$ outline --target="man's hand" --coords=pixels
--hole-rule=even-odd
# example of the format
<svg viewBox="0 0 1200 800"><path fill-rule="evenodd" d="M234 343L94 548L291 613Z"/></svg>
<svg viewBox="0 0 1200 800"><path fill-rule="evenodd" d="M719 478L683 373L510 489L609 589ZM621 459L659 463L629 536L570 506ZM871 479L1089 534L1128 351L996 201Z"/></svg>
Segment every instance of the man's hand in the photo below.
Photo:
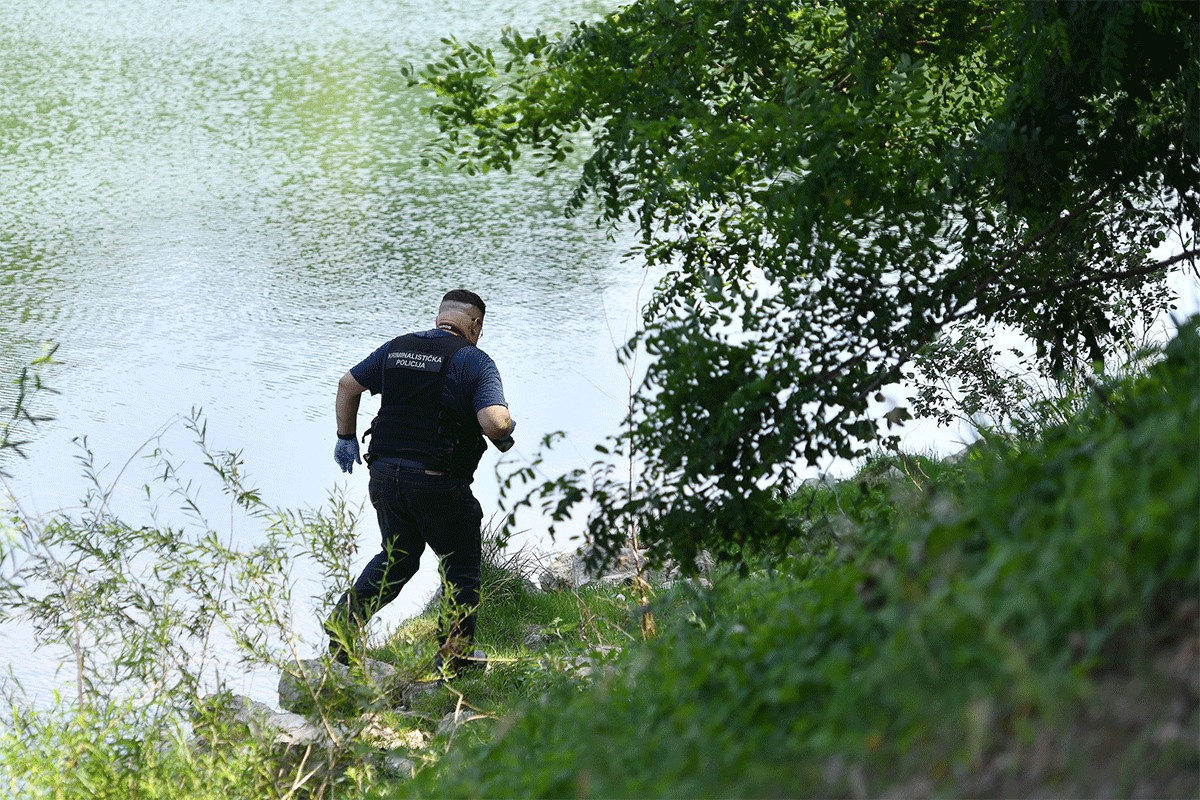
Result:
<svg viewBox="0 0 1200 800"><path fill-rule="evenodd" d="M512 434L516 426L515 420L510 419L511 428L509 430L508 435L503 438L498 440L492 440L493 443L500 452L506 452L513 447L515 443Z"/></svg>
<svg viewBox="0 0 1200 800"><path fill-rule="evenodd" d="M494 442L503 439L511 434L516 427L506 406L502 405L491 405L480 409L476 415L481 430L486 437Z"/></svg>
<svg viewBox="0 0 1200 800"><path fill-rule="evenodd" d="M352 473L354 463L362 463L360 456L359 446L356 437L352 436L348 439L339 438L335 446L334 455L334 459L343 472Z"/></svg>

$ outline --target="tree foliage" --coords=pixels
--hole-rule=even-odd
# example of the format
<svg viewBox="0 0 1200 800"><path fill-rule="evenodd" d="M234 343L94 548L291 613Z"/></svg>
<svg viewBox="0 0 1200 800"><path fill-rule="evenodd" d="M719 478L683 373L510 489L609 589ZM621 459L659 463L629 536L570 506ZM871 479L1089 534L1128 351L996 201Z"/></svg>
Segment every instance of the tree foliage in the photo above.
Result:
<svg viewBox="0 0 1200 800"><path fill-rule="evenodd" d="M614 550L635 519L654 553L690 561L701 548L737 559L792 535L770 499L793 480L797 464L858 455L905 415L872 405L880 389L899 380L923 351L962 324L1006 323L1032 338L1048 373L1077 358L1101 358L1136 318L1164 308L1166 270L1197 255L1192 229L1200 199L1200 5L1171 3L803 2L796 0L639 0L559 36L504 31L501 53L448 39L446 57L413 75L437 94L429 111L442 131L429 156L468 171L509 168L524 153L544 168L577 171L568 214L595 207L600 225L636 225L643 259L666 272L646 310L640 341L655 357L617 448L637 456L642 471L631 490L613 466L567 475L537 491L560 515L585 496L598 502L588 528L601 552Z"/></svg>

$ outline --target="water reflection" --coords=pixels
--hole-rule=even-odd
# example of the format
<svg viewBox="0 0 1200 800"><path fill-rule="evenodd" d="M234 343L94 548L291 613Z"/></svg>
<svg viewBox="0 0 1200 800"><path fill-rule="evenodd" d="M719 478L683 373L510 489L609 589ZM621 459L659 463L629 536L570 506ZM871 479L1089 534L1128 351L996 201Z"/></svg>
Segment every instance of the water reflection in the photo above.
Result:
<svg viewBox="0 0 1200 800"><path fill-rule="evenodd" d="M167 423L203 406L215 446L240 450L268 501L281 506L317 505L338 480L365 497L365 474L343 477L331 462L333 391L338 377L384 339L431 322L435 301L445 289L466 284L489 302L489 324L482 344L499 362L527 454L543 432L566 428L581 444L561 457L577 467L590 445L616 426L623 405L624 377L611 356L610 329L627 334L641 275L616 264L621 250L585 221L561 218L565 184L523 173L472 178L420 168L420 147L430 130L398 69L435 53L442 35L493 41L503 25L549 29L602 11L606 3L364 0L141 1L8 0L0 13L0 278L0 405L15 396L7 379L53 340L64 363L48 376L60 395L38 397L39 409L57 418L39 431L29 460L11 463L13 492L35 514L72 505L86 488L76 469L73 437L86 433L108 480ZM114 490L112 506L135 517L143 512L137 458ZM495 508L494 453L482 467L476 489L487 507ZM196 462L179 426L153 442ZM368 550L377 536L368 518L360 538ZM421 600L419 588L394 613L407 613Z"/></svg>

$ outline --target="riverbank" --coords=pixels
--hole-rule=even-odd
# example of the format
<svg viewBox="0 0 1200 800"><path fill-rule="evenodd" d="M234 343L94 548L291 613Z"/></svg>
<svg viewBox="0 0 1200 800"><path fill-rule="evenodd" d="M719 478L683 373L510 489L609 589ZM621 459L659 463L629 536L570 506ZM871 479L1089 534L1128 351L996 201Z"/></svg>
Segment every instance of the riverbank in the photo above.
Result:
<svg viewBox="0 0 1200 800"><path fill-rule="evenodd" d="M488 670L435 686L407 701L394 731L407 742L394 753L392 775L379 773L362 792L370 797L1151 796L1195 796L1200 787L1200 522L1200 487L1193 456L1200 441L1200 354L1193 327L1172 346L1167 362L1095 396L1081 415L1026 442L994 436L949 461L900 454L871 460L851 480L803 487L787 504L799 534L790 552L745 576L717 572L700 581L658 583L650 604L659 634L643 640L639 606L623 582L538 588L520 563L492 571L480 641L492 660ZM415 675L431 657L433 619L427 615L401 628L377 657Z"/></svg>
<svg viewBox="0 0 1200 800"><path fill-rule="evenodd" d="M434 610L405 623L342 675L318 665L302 688L298 719L310 738L284 737L252 710L213 701L199 705L186 723L141 736L151 704L92 708L61 720L25 715L6 728L1 755L9 797L229 798L940 796L1195 796L1200 790L1200 480L1194 462L1200 439L1200 342L1193 322L1146 373L1098 390L1076 417L1025 441L993 435L950 461L896 453L871 459L850 480L802 486L784 507L797 533L788 549L742 576L713 569L702 580L650 575L654 596L644 603L625 577L581 583L574 567L545 578L529 555L493 553L487 568L478 643L489 665L448 681L433 680ZM646 637L648 611L658 633Z"/></svg>
<svg viewBox="0 0 1200 800"><path fill-rule="evenodd" d="M1194 324L1169 348L1166 362L1094 396L1080 415L1028 442L994 437L951 462L904 455L873 460L848 482L804 487L788 505L802 534L785 557L748 576L714 575L711 589L681 583L660 591L652 605L661 635L642 642L632 619L591 624L613 600L567 595L579 612L527 618L525 624L560 625L554 641L583 656L601 645L621 645L583 676L560 670L539 685L523 686L529 668L503 665L454 687L480 718L436 745L412 778L377 786L370 796L727 797L782 796L1195 796L1200 788L1200 552L1200 481L1194 459L1200 440L1200 354ZM537 657L510 627L506 645L516 658Z"/></svg>

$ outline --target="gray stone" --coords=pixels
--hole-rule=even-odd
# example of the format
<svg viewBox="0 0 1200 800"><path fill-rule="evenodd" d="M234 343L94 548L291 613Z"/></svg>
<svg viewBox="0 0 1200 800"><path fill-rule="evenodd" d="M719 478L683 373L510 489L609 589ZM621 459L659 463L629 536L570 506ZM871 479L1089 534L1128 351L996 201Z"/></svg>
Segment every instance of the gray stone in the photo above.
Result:
<svg viewBox="0 0 1200 800"><path fill-rule="evenodd" d="M874 487L882 485L893 484L903 480L907 477L904 472L894 465L889 465L887 469L877 474L873 474L862 479L862 484L869 487Z"/></svg>
<svg viewBox="0 0 1200 800"><path fill-rule="evenodd" d="M405 708L411 708L422 700L431 696L444 693L444 689L439 681L418 681L405 686L401 691L401 697Z"/></svg>
<svg viewBox="0 0 1200 800"><path fill-rule="evenodd" d="M340 773L363 757L393 778L411 778L422 763L421 752L429 745L430 734L416 726L432 723L436 718L413 712L370 712L342 725L331 725L300 713L275 711L268 705L238 695L220 695L208 699L193 717L197 730L192 746L199 752L216 752L223 748L240 746L249 736L269 750L277 761L281 783L278 792L285 794L293 777L302 773L322 780ZM312 681L319 684L314 690L318 695L328 690L321 682L331 685L364 677L337 665L327 670L323 662L313 661L299 664L298 674L282 681L283 693L308 691L303 681ZM449 714L442 722L438 732L452 734L460 725L482 717L474 713ZM364 669L377 683L395 680L394 670L376 662ZM436 682L423 682L408 688L414 692L430 694L445 690Z"/></svg>
<svg viewBox="0 0 1200 800"><path fill-rule="evenodd" d="M644 555L627 546L622 549L602 571L592 577L604 583L613 584L630 585L636 580L640 566L643 576L647 576L648 569L645 563Z"/></svg>
<svg viewBox="0 0 1200 800"><path fill-rule="evenodd" d="M204 702L204 712L197 712L192 715L193 723L198 723L207 718L226 724L246 725L250 732L255 734L264 728L267 720L277 713L274 709L265 704L240 695L219 695L206 698Z"/></svg>
<svg viewBox="0 0 1200 800"><path fill-rule="evenodd" d="M613 572L608 572L596 579L600 583L609 585L632 586L635 582L637 578L637 572L633 570L620 570Z"/></svg>
<svg viewBox="0 0 1200 800"><path fill-rule="evenodd" d="M836 484L837 480L835 476L829 473L822 473L815 477L806 478L801 482L800 486L826 487L830 487Z"/></svg>
<svg viewBox="0 0 1200 800"><path fill-rule="evenodd" d="M943 460L950 463L956 463L968 461L980 445L979 441L966 445L956 452L950 455L946 456Z"/></svg>
<svg viewBox="0 0 1200 800"><path fill-rule="evenodd" d="M199 751L211 751L216 748L241 741L246 737L262 742L278 754L285 754L298 748L311 748L332 749L346 733L338 728L328 729L299 714L275 711L265 704L237 695L208 698L205 705L208 713L193 714L193 723L197 733L192 745Z"/></svg>
<svg viewBox="0 0 1200 800"><path fill-rule="evenodd" d="M439 723L436 733L436 735L444 735L454 733L458 728L467 723L473 721L487 718L486 715L473 713L457 712L450 712Z"/></svg>
<svg viewBox="0 0 1200 800"><path fill-rule="evenodd" d="M650 575L643 561L632 548L626 547L600 572L589 571L585 565L583 556L579 551L557 553L542 560L542 569L539 575L538 584L543 591L568 591L580 588L594 582L616 585L631 585L637 580L639 563L642 567L643 577L649 579Z"/></svg>
<svg viewBox="0 0 1200 800"><path fill-rule="evenodd" d="M530 625L524 627L524 633L522 639L524 646L530 649L537 649L545 646L555 638L552 634L542 627L538 625Z"/></svg>
<svg viewBox="0 0 1200 800"><path fill-rule="evenodd" d="M385 772L394 777L410 778L414 776L417 764L405 751L391 751L383 755L382 767Z"/></svg>
<svg viewBox="0 0 1200 800"><path fill-rule="evenodd" d="M538 584L543 591L569 591L584 585L590 580L584 569L581 557L577 552L564 552L550 556L542 562L542 567L538 580Z"/></svg>
<svg viewBox="0 0 1200 800"><path fill-rule="evenodd" d="M677 564L668 562L653 570L647 567L644 559L634 552L632 548L626 547L616 556L604 570L598 573L589 572L584 563L583 555L577 551L545 555L538 560L541 567L537 585L544 591L571 591L595 582L604 584L620 586L635 586L641 566L641 577L653 586L668 586L684 578ZM710 553L702 551L697 558L696 565L698 572L696 581L701 587L711 588L711 582L708 577L715 568L715 562ZM526 646L535 647L545 643L545 639L535 630L529 630L526 636Z"/></svg>
<svg viewBox="0 0 1200 800"><path fill-rule="evenodd" d="M542 666L548 670L568 673L577 680L588 680L600 666L600 661L595 657L579 655L581 656L555 657L544 657L541 662Z"/></svg>
<svg viewBox="0 0 1200 800"><path fill-rule="evenodd" d="M365 715L360 722L364 723L359 736L372 746L384 751L390 751L402 749L409 750L422 750L428 742L428 735L423 731L416 729L397 729L388 724L380 715Z"/></svg>
<svg viewBox="0 0 1200 800"><path fill-rule="evenodd" d="M310 713L318 702L345 699L366 705L380 701L399 700L402 686L396 669L388 664L368 659L349 667L323 659L302 660L294 669L282 672L277 687L281 709L297 713Z"/></svg>
<svg viewBox="0 0 1200 800"><path fill-rule="evenodd" d="M279 713L268 719L268 726L276 731L274 742L277 747L289 748L308 747L330 747L336 744L329 731L323 726L310 721L302 715L291 713ZM332 733L339 740L345 732L339 728L334 728Z"/></svg>

